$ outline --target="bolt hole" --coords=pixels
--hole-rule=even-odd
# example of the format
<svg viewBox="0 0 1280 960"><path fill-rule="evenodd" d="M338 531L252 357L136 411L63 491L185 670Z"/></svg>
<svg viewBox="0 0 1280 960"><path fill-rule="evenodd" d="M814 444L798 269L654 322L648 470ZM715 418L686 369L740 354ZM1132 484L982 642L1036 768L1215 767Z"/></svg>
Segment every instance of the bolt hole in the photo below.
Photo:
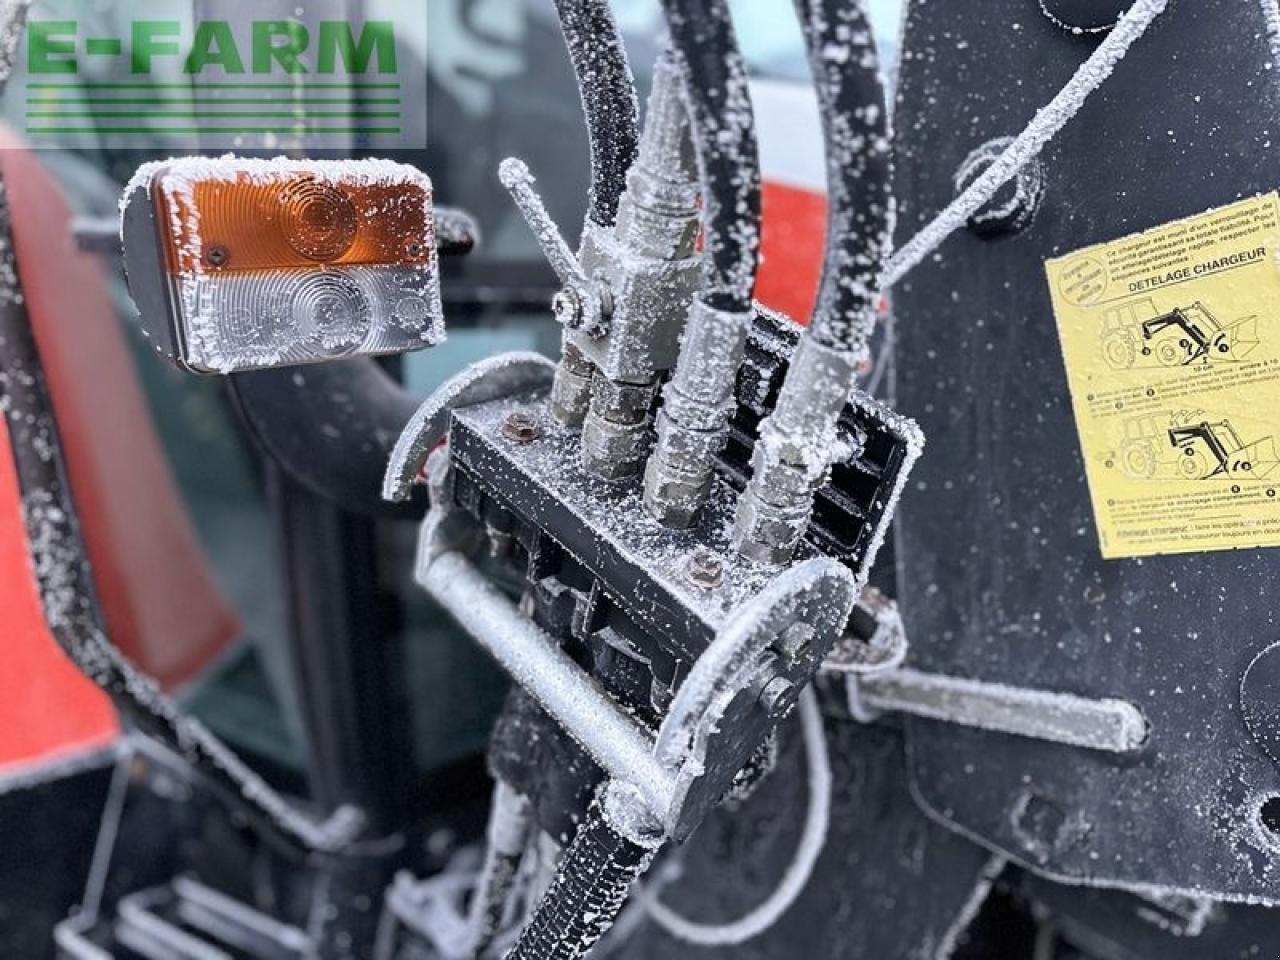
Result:
<svg viewBox="0 0 1280 960"><path fill-rule="evenodd" d="M1274 795L1265 800L1258 809L1258 818L1263 828L1275 837L1280 840L1280 795Z"/></svg>

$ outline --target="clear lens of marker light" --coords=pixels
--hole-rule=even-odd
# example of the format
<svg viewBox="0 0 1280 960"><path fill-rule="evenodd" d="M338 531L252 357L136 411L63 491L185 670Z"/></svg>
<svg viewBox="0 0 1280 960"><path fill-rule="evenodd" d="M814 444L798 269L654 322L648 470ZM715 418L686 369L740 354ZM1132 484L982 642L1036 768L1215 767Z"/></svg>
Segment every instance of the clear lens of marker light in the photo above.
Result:
<svg viewBox="0 0 1280 960"><path fill-rule="evenodd" d="M430 179L415 168L385 161L314 161L239 159L183 158L144 166L129 185L123 201L122 235L131 292L157 350L189 370L224 373L308 363L356 355L384 355L420 349L441 341L444 332Z"/></svg>

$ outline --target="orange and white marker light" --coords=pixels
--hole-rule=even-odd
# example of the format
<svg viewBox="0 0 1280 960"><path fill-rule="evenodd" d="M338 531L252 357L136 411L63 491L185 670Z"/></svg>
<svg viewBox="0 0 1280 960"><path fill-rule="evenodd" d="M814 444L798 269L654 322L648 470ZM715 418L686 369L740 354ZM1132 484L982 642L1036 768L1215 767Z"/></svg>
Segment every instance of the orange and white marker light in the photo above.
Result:
<svg viewBox="0 0 1280 960"><path fill-rule="evenodd" d="M196 157L149 164L138 171L125 194L122 211L122 235L131 292L157 349L188 370L223 373L310 363L342 357L401 353L434 345L444 338L431 179L413 167L383 160L315 161Z"/></svg>

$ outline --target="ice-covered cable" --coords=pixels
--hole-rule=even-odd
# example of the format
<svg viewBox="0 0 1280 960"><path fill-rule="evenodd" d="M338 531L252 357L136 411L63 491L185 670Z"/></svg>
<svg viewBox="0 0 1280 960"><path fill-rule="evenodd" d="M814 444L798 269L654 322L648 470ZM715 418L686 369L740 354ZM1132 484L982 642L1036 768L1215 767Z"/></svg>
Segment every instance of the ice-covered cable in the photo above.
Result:
<svg viewBox="0 0 1280 960"><path fill-rule="evenodd" d="M796 0L822 115L828 194L828 224L822 278L808 336L825 347L864 357L875 320L881 273L891 247L894 213L891 191L891 155L886 102L878 60L864 2L844 0Z"/></svg>
<svg viewBox="0 0 1280 960"><path fill-rule="evenodd" d="M1041 109L998 159L964 191L890 258L884 274L884 287L891 287L935 250L985 204L1073 118L1089 96L1101 86L1131 47L1146 31L1158 15L1166 9L1169 0L1134 0L1133 4L1108 35L1047 106Z"/></svg>
<svg viewBox="0 0 1280 960"><path fill-rule="evenodd" d="M484 863L475 887L468 914L466 937L461 955L465 957L480 957L498 937L510 896L515 888L520 865L531 829L530 802L501 780L495 786L487 831L487 847Z"/></svg>
<svg viewBox="0 0 1280 960"><path fill-rule="evenodd" d="M832 776L823 722L816 694L810 687L802 693L799 703L808 772L808 808L801 838L794 856L775 889L764 902L735 922L723 924L707 924L690 921L659 901L650 890L641 887L639 895L646 911L659 926L672 936L697 946L712 947L739 945L757 937L773 926L794 903L807 884L825 845L830 819Z"/></svg>
<svg viewBox="0 0 1280 960"><path fill-rule="evenodd" d="M589 136L592 171L588 216L591 221L605 228L614 225L627 172L635 161L639 137L639 107L633 79L620 32L607 0L556 0L556 7L578 83Z"/></svg>

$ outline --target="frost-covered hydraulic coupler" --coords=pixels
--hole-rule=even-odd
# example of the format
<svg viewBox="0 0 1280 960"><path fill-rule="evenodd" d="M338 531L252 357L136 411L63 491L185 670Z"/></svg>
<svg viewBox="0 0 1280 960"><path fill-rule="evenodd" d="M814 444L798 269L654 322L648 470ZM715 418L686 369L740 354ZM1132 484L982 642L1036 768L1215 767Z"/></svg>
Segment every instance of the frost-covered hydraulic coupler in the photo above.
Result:
<svg viewBox="0 0 1280 960"><path fill-rule="evenodd" d="M773 565L788 564L810 523L816 490L825 483L838 449L836 423L855 382L858 358L853 352L831 349L806 336L800 340L783 385L775 411L761 424L752 459L752 478L739 503L735 520L734 543L741 554L752 560Z"/></svg>
<svg viewBox="0 0 1280 960"><path fill-rule="evenodd" d="M688 116L680 95L680 75L670 56L662 56L657 67L638 159L629 173L615 228L605 229L590 223L584 236L580 258L586 275L609 290L612 309L607 333L597 337L584 330L566 330L566 355L557 406L568 414L581 406L581 367L572 350L595 369L588 411L583 422L582 457L589 471L613 480L639 473L651 442L650 411L661 376L675 365L680 335L700 277L701 262L697 252L699 184Z"/></svg>
<svg viewBox="0 0 1280 960"><path fill-rule="evenodd" d="M592 380L596 369L566 334L564 340L561 359L556 368L550 403L550 411L555 420L570 429L577 430L582 427L590 406Z"/></svg>
<svg viewBox="0 0 1280 960"><path fill-rule="evenodd" d="M657 417L657 443L646 469L643 501L650 513L667 527L685 528L691 526L707 499L714 472L715 456L725 447L729 421L737 404L733 392L754 314L719 311L699 300L693 304L685 330L677 370L663 392L663 406Z"/></svg>

